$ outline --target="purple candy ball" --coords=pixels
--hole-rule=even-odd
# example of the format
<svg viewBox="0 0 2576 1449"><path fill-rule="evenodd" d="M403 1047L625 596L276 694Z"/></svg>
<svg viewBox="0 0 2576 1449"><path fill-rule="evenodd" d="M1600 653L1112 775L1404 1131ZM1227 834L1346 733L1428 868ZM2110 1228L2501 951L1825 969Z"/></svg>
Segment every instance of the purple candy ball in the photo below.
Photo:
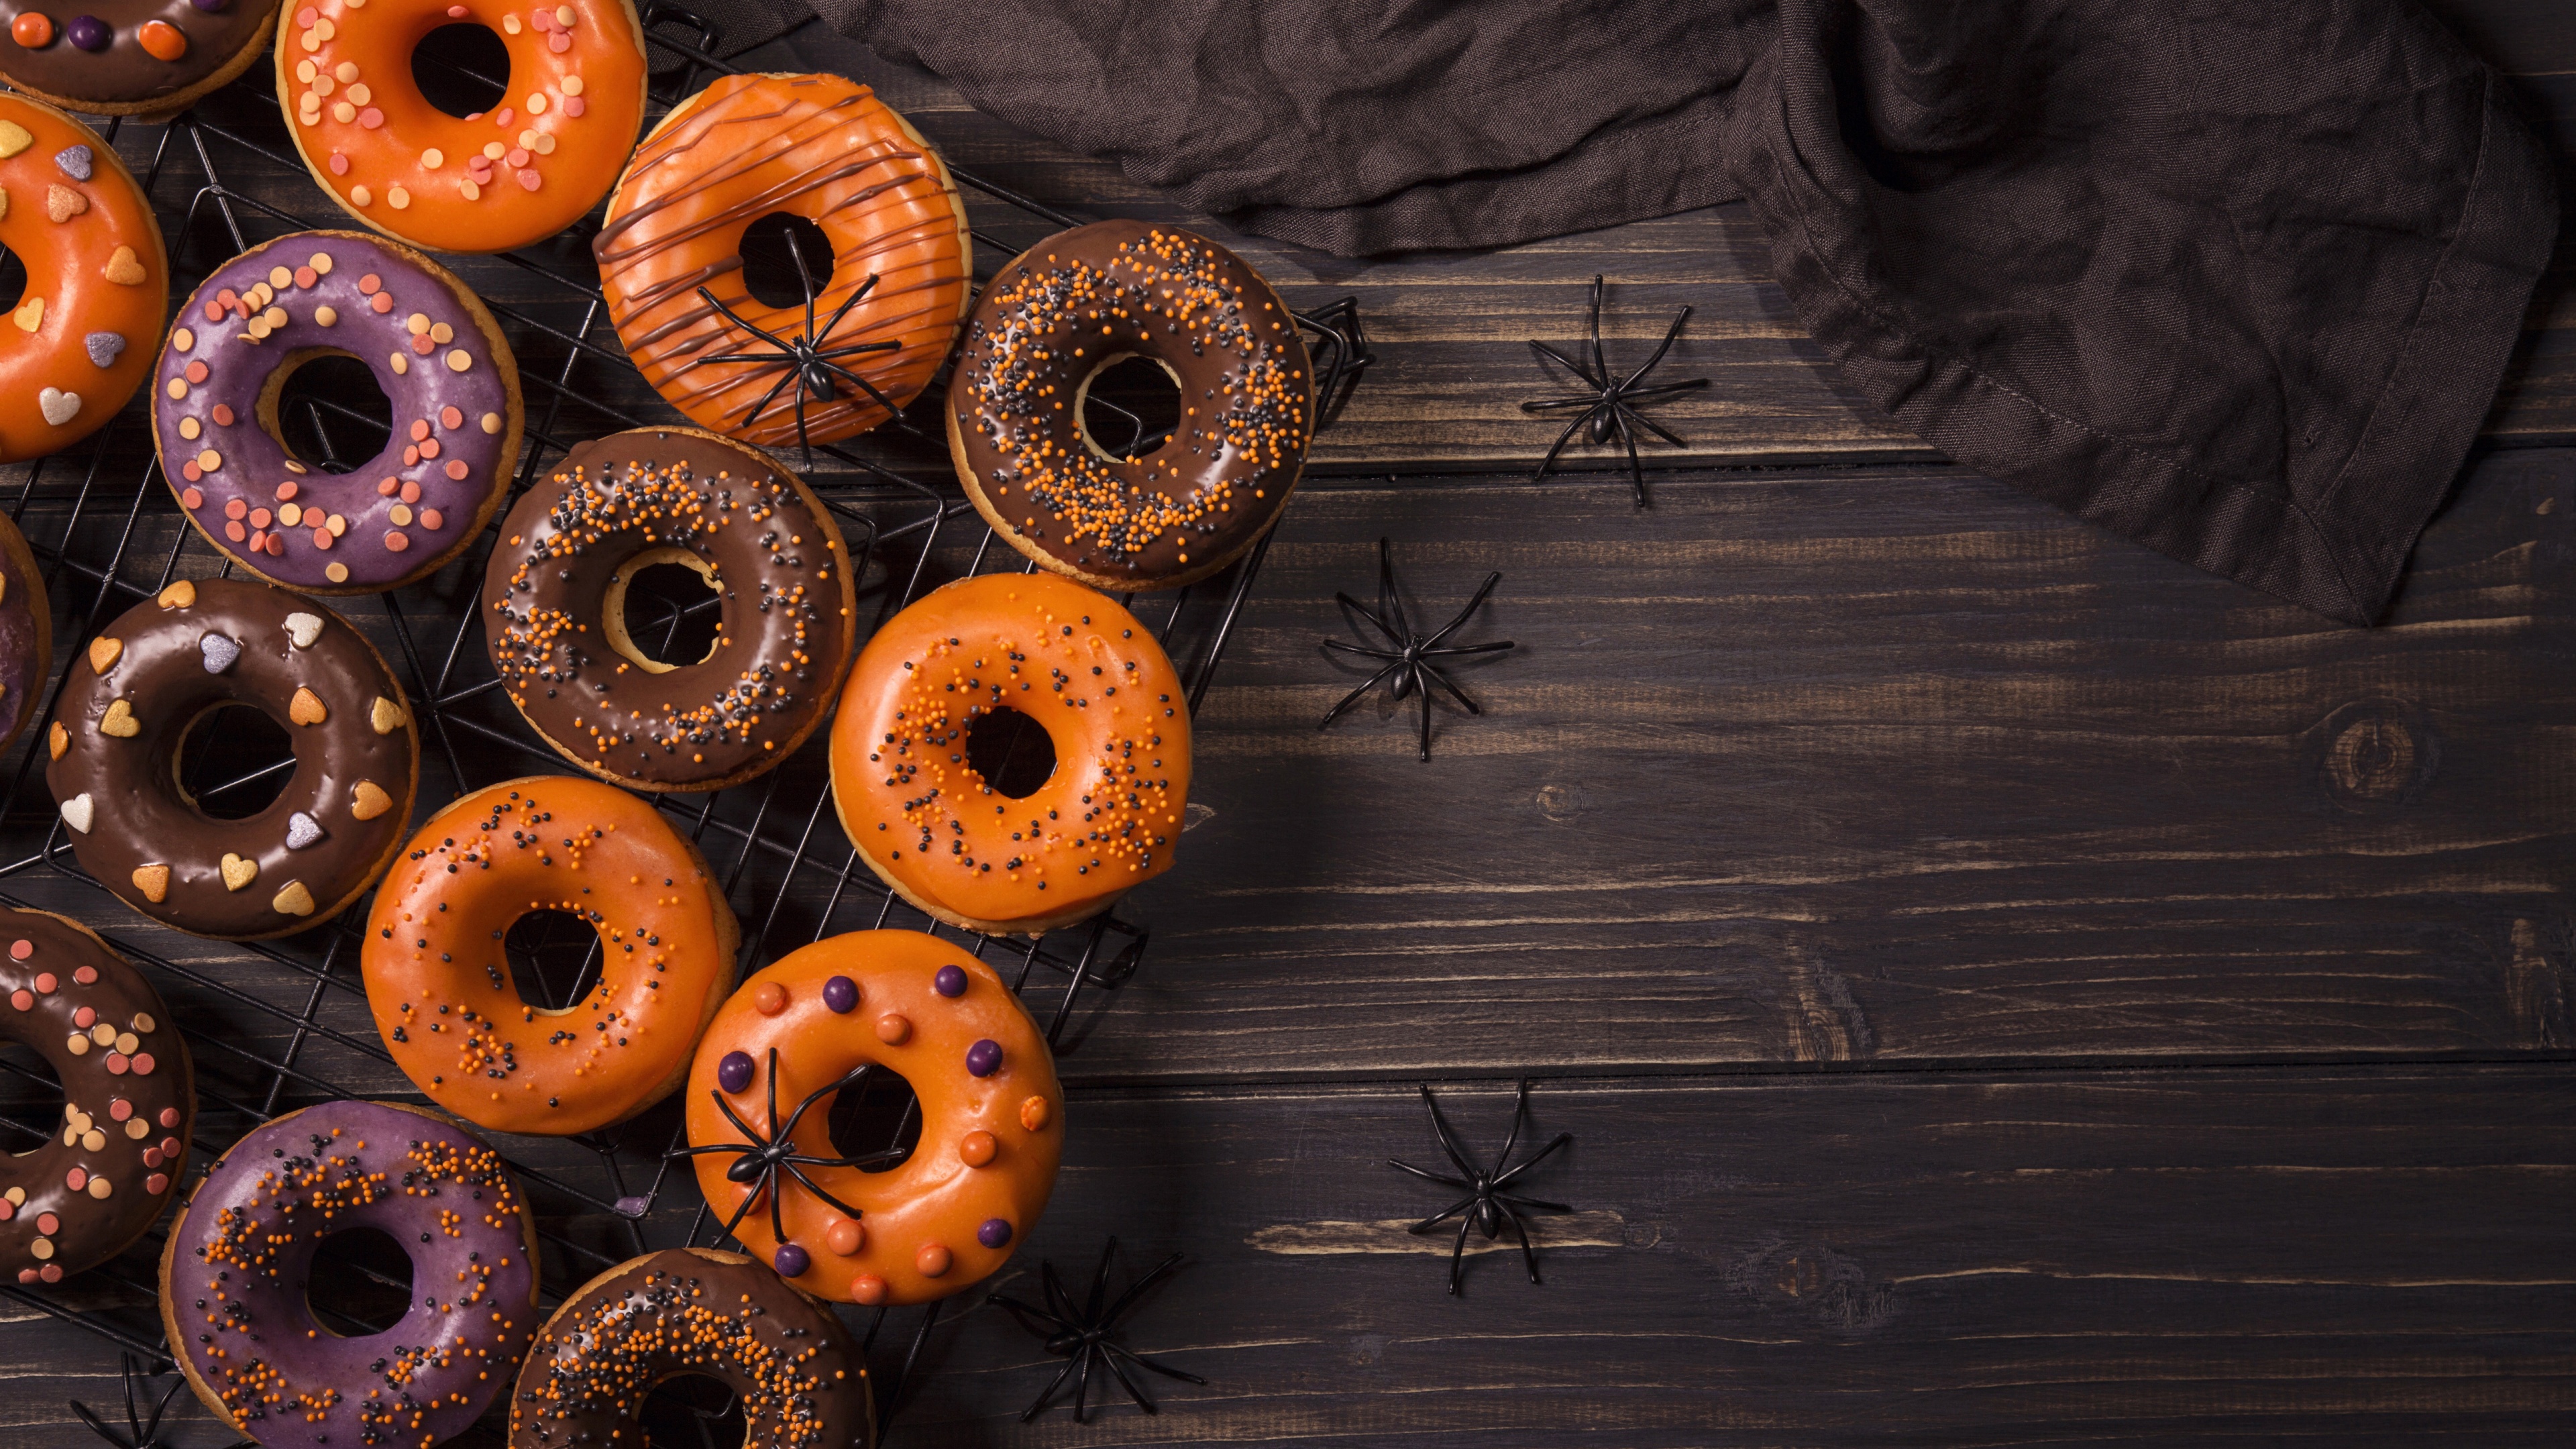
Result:
<svg viewBox="0 0 2576 1449"><path fill-rule="evenodd" d="M773 1267L783 1277L792 1278L802 1275L810 1265L810 1256L806 1250L796 1244L788 1243L780 1246L773 1255Z"/></svg>
<svg viewBox="0 0 2576 1449"><path fill-rule="evenodd" d="M952 998L963 996L967 988L967 975L962 969L954 965L945 965L938 969L934 977L934 988L942 996Z"/></svg>
<svg viewBox="0 0 2576 1449"><path fill-rule="evenodd" d="M990 1039L979 1039L966 1052L966 1066L971 1075L980 1078L992 1076L1001 1067L1004 1051L998 1043Z"/></svg>
<svg viewBox="0 0 2576 1449"><path fill-rule="evenodd" d="M85 51L95 52L107 49L113 39L113 29L99 17L88 15L80 15L72 18L64 27L64 36L76 47Z"/></svg>
<svg viewBox="0 0 2576 1449"><path fill-rule="evenodd" d="M849 977L836 975L827 980L822 987L822 998L826 1006L836 1014L846 1014L854 1010L859 1003L860 995L857 985Z"/></svg>
<svg viewBox="0 0 2576 1449"><path fill-rule="evenodd" d="M754 1061L748 1053L737 1050L727 1053L720 1061L717 1068L717 1079L719 1087L728 1094L740 1093L750 1087L754 1074Z"/></svg>
<svg viewBox="0 0 2576 1449"><path fill-rule="evenodd" d="M977 1239L984 1247L997 1249L1009 1243L1013 1235L1012 1225L1006 1220L992 1217L980 1225L977 1231Z"/></svg>

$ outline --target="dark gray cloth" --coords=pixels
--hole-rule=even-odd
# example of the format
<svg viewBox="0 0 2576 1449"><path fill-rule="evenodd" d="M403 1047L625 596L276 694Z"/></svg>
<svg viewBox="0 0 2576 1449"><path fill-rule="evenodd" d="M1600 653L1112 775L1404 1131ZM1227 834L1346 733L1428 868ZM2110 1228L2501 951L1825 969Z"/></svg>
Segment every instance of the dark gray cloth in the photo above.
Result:
<svg viewBox="0 0 2576 1449"><path fill-rule="evenodd" d="M1499 245L1746 197L1770 237L1778 276L1804 323L1875 403L1953 457L2149 546L2355 624L2376 620L2484 417L2558 228L2551 164L2490 73L2409 0L1483 0L985 0L816 0L826 19L890 57L934 69L985 111L1090 154L1248 230L1340 254Z"/></svg>

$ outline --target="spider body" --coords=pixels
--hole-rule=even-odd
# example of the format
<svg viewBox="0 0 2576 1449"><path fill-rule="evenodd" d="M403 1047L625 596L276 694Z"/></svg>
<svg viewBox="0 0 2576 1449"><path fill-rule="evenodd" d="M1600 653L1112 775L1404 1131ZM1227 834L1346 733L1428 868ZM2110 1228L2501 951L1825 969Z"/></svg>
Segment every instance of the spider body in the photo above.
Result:
<svg viewBox="0 0 2576 1449"><path fill-rule="evenodd" d="M1480 1232L1489 1242L1498 1238L1506 1224L1516 1233L1531 1283L1541 1283L1536 1254L1521 1216L1526 1212L1563 1213L1573 1211L1568 1205L1529 1198L1507 1191L1521 1176L1573 1140L1571 1133L1563 1133L1516 1167L1509 1162L1527 1117L1529 1083L1525 1078L1519 1082L1512 1126L1492 1168L1487 1168L1467 1148L1452 1129L1427 1085L1420 1088L1441 1147L1458 1176L1443 1175L1391 1158L1389 1164L1424 1180L1469 1192L1467 1196L1409 1228L1416 1235L1427 1234L1453 1216L1459 1218L1447 1291L1454 1297L1461 1293L1464 1249L1470 1232Z"/></svg>
<svg viewBox="0 0 2576 1449"><path fill-rule="evenodd" d="M841 364L850 357L900 349L900 342L892 340L832 346L829 339L854 306L872 292L879 278L872 272L817 328L815 284L793 232L785 237L803 290L804 331L792 337L782 337L747 320L703 286L697 289L699 297L728 321L766 343L770 350L712 354L698 360L705 364L741 364L776 369L783 375L745 413L735 426L746 434L779 395L794 385L793 406L799 443L806 465L812 465L812 445L807 430L806 401L837 400L845 383L864 393L893 418L898 411L893 403L861 374Z"/></svg>
<svg viewBox="0 0 2576 1449"><path fill-rule="evenodd" d="M803 1116L819 1102L856 1085L876 1068L869 1063L810 1093L780 1122L776 1089L777 1053L774 1047L767 1054L768 1081L766 1121L773 1130L765 1133L735 1110L722 1090L711 1088L709 1094L728 1121L743 1134L742 1140L675 1149L669 1156L684 1157L731 1152L737 1157L725 1170L727 1181L754 1185L723 1223L722 1235L730 1236L755 1203L767 1201L779 1258L804 1251L787 1242L779 1200L780 1177L787 1176L825 1202L856 1220L862 1214L819 1187L803 1169L861 1167L897 1160L907 1154L902 1146L854 1156L826 1157L800 1152L793 1136Z"/></svg>

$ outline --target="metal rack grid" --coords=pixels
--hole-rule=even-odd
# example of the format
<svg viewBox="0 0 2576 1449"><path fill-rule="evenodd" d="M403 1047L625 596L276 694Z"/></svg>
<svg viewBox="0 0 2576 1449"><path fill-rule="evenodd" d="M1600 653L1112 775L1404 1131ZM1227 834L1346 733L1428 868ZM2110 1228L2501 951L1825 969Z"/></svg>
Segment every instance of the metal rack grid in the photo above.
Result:
<svg viewBox="0 0 2576 1449"><path fill-rule="evenodd" d="M224 948L225 960L204 962L205 945L140 921L77 864L34 762L51 707L17 744L0 810L0 902L60 910L95 924L170 997L197 1062L200 1108L192 1165L201 1168L250 1128L296 1106L357 1095L419 1099L375 1036L357 966L367 902L293 939ZM798 755L755 782L711 794L654 798L708 855L743 921L742 971L828 933L893 925L947 932L1013 980L1061 1054L1076 1050L1086 988L1111 993L1139 969L1149 931L1120 911L1036 939L949 932L890 894L849 848L830 809L822 731ZM136 404L77 458L56 456L27 467L9 504L46 573L62 661L99 626L176 578L229 574L232 566L185 526L151 456ZM529 424L512 500L580 438L669 419L616 344L587 254L592 220L553 248L450 262L492 307L519 356ZM256 239L344 221L328 209L294 157L274 94L257 73L161 126L109 124L110 143L148 136L149 162L135 168L165 220L177 294ZM712 1242L718 1231L687 1170L672 1174L666 1152L682 1141L676 1098L623 1125L570 1139L495 1138L538 1208L547 1305L593 1274L650 1248ZM452 793L564 764L516 718L491 671L471 604L489 537L422 586L335 603L405 673L425 724L421 813ZM943 439L904 416L862 441L818 448L801 473L835 514L862 569L860 602L881 620L937 582L1022 562L983 528L948 476ZM0 1285L0 1295L65 1319L152 1365L167 1362L155 1311L159 1229L114 1262L55 1286ZM1126 599L1174 657L1194 709L1208 689L1267 542L1224 573L1193 588ZM665 109L727 66L713 25L682 9L647 7L656 109ZM1352 300L1296 316L1314 344L1319 427L1327 426L1372 358ZM972 206L979 273L1075 218L952 166L959 182L997 205ZM578 999L599 959L598 937L579 929L586 949L512 932L511 967L551 1001ZM286 424L321 466L375 450L349 441L381 422L337 399L304 397ZM880 1426L891 1420L940 1308L929 1304L904 1336L880 1307L856 1326L873 1359L882 1334L897 1367L878 1376ZM252 791L291 760L236 771L192 743L181 769L201 801ZM671 636L719 606L713 595L631 623L638 637ZM22 1059L0 1055L0 1095L44 1097L53 1085ZM51 1135L51 1120L0 1115L0 1138ZM716 1445L723 1405L696 1409L698 1438ZM357 1264L356 1275L399 1292L385 1269ZM918 1132L910 1104L892 1130Z"/></svg>

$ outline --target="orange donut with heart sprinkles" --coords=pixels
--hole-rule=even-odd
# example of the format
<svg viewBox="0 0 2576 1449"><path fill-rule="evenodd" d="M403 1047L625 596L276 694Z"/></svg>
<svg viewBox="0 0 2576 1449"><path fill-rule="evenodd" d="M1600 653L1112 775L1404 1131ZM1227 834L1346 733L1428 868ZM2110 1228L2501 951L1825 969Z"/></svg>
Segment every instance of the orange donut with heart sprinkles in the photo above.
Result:
<svg viewBox="0 0 2576 1449"><path fill-rule="evenodd" d="M584 216L613 185L635 145L643 116L647 72L639 19L630 0L582 0L578 3L510 4L497 0L441 5L415 0L289 0L296 5L278 31L277 85L297 148L317 181L342 207L373 229L423 248L460 253L500 252L552 238ZM480 24L497 34L508 53L508 91L494 109L458 118L424 97L412 76L412 51L429 32L451 23Z"/></svg>

